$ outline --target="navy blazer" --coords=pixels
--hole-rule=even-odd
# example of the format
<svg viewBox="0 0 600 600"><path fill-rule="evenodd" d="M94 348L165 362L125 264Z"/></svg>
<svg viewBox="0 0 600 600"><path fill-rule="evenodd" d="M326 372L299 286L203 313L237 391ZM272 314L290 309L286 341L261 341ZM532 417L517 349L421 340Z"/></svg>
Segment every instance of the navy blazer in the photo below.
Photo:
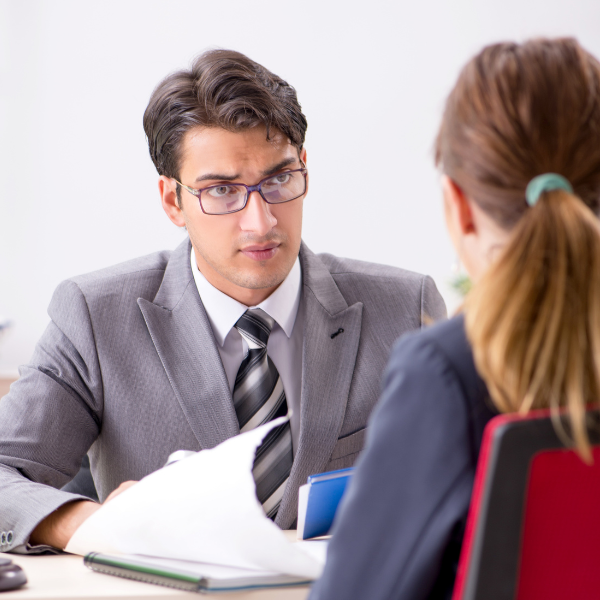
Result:
<svg viewBox="0 0 600 600"><path fill-rule="evenodd" d="M488 420L498 412L493 408L485 385L475 368L471 349L465 334L463 315L402 338L395 345L385 374L382 396L370 419L365 450L357 462L355 475L344 498L334 525L325 571L313 588L309 599L413 600L451 597L483 430Z"/></svg>

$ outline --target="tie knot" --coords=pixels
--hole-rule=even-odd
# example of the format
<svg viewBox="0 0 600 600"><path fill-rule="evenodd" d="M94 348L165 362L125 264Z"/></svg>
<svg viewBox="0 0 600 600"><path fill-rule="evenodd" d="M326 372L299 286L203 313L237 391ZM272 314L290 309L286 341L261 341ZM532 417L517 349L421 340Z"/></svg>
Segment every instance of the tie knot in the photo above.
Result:
<svg viewBox="0 0 600 600"><path fill-rule="evenodd" d="M235 325L236 329L245 337L248 342L252 342L259 346L266 347L275 320L261 309L248 309L238 320Z"/></svg>

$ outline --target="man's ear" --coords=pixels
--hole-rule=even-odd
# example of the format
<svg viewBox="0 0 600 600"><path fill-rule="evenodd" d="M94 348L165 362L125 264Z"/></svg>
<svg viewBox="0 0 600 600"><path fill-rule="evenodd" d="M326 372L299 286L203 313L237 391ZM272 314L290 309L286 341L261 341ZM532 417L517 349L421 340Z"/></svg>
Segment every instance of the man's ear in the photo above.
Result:
<svg viewBox="0 0 600 600"><path fill-rule="evenodd" d="M305 166L306 166L307 162L307 153L306 148L303 147L299 155L300 159ZM308 193L309 186L310 180L309 182L310 177L308 173L307 174L307 178L306 182L307 186L306 189L306 193Z"/></svg>
<svg viewBox="0 0 600 600"><path fill-rule="evenodd" d="M463 191L456 183L446 175L442 175L442 185L446 212L448 218L452 219L453 223L457 226L462 236L476 232L476 228L470 203Z"/></svg>
<svg viewBox="0 0 600 600"><path fill-rule="evenodd" d="M158 182L159 191L161 199L162 207L169 218L177 227L185 227L186 224L184 216L179 204L176 192L176 182L172 179L165 176L160 176Z"/></svg>

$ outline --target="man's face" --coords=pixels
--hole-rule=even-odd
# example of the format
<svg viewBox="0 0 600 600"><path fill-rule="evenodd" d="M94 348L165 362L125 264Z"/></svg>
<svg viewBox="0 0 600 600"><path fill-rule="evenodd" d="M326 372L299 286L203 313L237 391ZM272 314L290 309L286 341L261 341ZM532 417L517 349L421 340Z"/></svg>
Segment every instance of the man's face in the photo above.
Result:
<svg viewBox="0 0 600 600"><path fill-rule="evenodd" d="M303 197L282 204L272 205L265 202L257 191L251 194L244 209L236 213L221 215L207 215L202 212L198 198L184 189L181 190L181 208L177 205L174 180L161 176L159 184L164 209L175 224L186 227L195 252L198 267L210 283L228 295L249 306L256 305L270 295L289 273L299 252L301 237ZM299 157L296 147L279 131L272 132L270 141L266 139L266 128L258 127L235 134L220 128L199 127L189 131L183 139L179 181L188 186L197 189L219 184L239 183L253 186L268 176L303 167L299 159L305 160L305 150Z"/></svg>

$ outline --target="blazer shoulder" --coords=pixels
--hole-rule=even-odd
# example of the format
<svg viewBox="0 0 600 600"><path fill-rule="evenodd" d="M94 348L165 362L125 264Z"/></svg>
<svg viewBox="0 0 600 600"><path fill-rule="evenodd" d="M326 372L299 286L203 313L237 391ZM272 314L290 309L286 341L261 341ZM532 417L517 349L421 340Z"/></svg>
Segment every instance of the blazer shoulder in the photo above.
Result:
<svg viewBox="0 0 600 600"><path fill-rule="evenodd" d="M401 268L392 266L353 259L339 257L326 253L316 255L326 266L332 276L343 275L353 276L357 278L396 280L406 282L410 282L420 285L427 276Z"/></svg>
<svg viewBox="0 0 600 600"><path fill-rule="evenodd" d="M96 271L72 277L60 283L54 293L49 309L49 313L52 318L65 310L80 298L87 306L87 310L93 310L99 307L104 307L116 301L120 304L124 296L129 297L135 303L140 296L151 301L156 294L161 284L172 251L161 251L134 259Z"/></svg>
<svg viewBox="0 0 600 600"><path fill-rule="evenodd" d="M318 254L317 258L329 272L348 304L362 302L376 310L380 317L394 321L400 320L411 329L416 329L430 320L436 321L446 317L446 306L432 278L428 276L397 267L334 256L330 254Z"/></svg>
<svg viewBox="0 0 600 600"><path fill-rule="evenodd" d="M390 362L391 369L395 365L400 365L404 368L417 367L414 363L435 360L445 364L446 368L454 371L459 380L465 382L466 389L473 389L475 383L482 381L476 370L472 350L466 335L463 315L459 315L448 320L440 322L416 332L409 333L401 337L396 343L392 351Z"/></svg>
<svg viewBox="0 0 600 600"><path fill-rule="evenodd" d="M472 349L466 334L463 314L438 323L420 331L406 334L397 341L393 349L386 373L386 377L399 370L416 373L425 386L433 383L427 375L434 363L441 370L447 373L457 382L461 397L466 404L468 413L475 424L476 435L475 444L479 446L483 427L491 417L499 413L492 405L486 385L476 369Z"/></svg>
<svg viewBox="0 0 600 600"><path fill-rule="evenodd" d="M82 287L121 278L144 277L155 272L164 272L172 252L168 250L164 250L130 260L85 274L79 275L69 279L81 287Z"/></svg>

